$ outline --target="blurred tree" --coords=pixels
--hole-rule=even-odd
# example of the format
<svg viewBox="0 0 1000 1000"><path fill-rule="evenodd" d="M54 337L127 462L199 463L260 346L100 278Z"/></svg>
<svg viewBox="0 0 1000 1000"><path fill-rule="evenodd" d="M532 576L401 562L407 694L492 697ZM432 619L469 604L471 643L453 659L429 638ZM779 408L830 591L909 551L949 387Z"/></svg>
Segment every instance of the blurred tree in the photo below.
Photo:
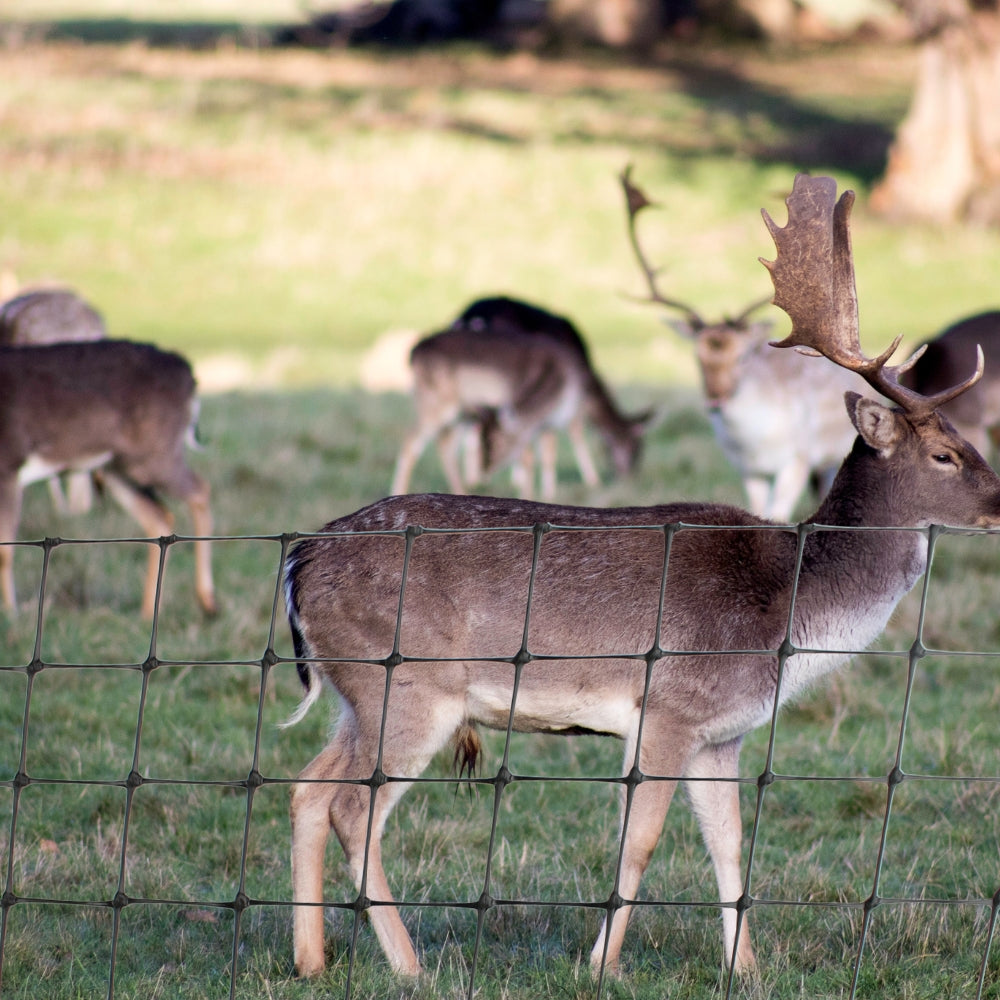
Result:
<svg viewBox="0 0 1000 1000"><path fill-rule="evenodd" d="M889 217L938 221L965 219L981 223L1000 224L1000 0L893 0L911 19L922 48L913 101L891 148L885 176L872 192L871 208Z"/></svg>
<svg viewBox="0 0 1000 1000"><path fill-rule="evenodd" d="M695 21L712 24L734 34L778 40L789 40L795 35L803 6L802 0L547 0L547 21L555 37L580 40L618 48L642 49L654 45L664 31L683 36L694 29Z"/></svg>

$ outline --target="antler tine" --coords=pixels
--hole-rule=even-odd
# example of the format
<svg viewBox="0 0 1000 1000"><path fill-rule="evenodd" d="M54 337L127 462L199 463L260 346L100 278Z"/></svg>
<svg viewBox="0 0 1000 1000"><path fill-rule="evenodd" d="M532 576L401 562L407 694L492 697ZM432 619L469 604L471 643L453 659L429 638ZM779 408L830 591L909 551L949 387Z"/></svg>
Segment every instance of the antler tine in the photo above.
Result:
<svg viewBox="0 0 1000 1000"><path fill-rule="evenodd" d="M748 305L741 313L734 317L727 317L727 321L733 325L738 327L745 323L753 312L767 305L772 304L772 296L765 296L767 297L755 300Z"/></svg>
<svg viewBox="0 0 1000 1000"><path fill-rule="evenodd" d="M887 349L871 360L863 354L860 344L857 299L848 219L855 199L854 192L846 191L836 201L836 182L831 178L798 174L787 202L788 222L784 228L777 225L766 211L761 212L778 251L775 261L760 260L770 272L775 289L774 303L786 312L792 321L792 334L773 346L806 348L802 353L819 353L845 368L858 373L872 388L913 415L928 413L970 387L982 376L982 366L963 384L928 398L899 384L899 375L913 364L915 357L897 366L887 364L903 337L899 335Z"/></svg>
<svg viewBox="0 0 1000 1000"><path fill-rule="evenodd" d="M641 209L655 205L640 188L631 181L632 164L628 164L621 173L620 178L626 200L629 240L650 292L649 301L657 303L666 307L679 310L686 314L693 327L700 329L706 325L701 316L690 306L682 302L662 296L656 282L658 271L649 264L639 244L636 229L636 219Z"/></svg>

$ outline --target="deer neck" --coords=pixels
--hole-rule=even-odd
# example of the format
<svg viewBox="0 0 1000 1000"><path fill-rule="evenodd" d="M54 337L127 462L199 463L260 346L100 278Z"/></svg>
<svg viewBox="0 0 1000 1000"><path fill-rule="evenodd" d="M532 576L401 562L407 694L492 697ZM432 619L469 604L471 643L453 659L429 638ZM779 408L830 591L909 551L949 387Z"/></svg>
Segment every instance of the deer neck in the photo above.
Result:
<svg viewBox="0 0 1000 1000"><path fill-rule="evenodd" d="M802 637L793 639L798 644L824 649L812 632L826 630L842 640L842 645L826 645L826 648L863 649L882 631L896 605L925 572L927 556L927 534L906 523L906 514L897 503L898 486L878 467L879 459L859 438L842 467L827 497L809 523L835 528L884 528L888 530L812 530L805 542L798 591L796 620L801 622Z"/></svg>

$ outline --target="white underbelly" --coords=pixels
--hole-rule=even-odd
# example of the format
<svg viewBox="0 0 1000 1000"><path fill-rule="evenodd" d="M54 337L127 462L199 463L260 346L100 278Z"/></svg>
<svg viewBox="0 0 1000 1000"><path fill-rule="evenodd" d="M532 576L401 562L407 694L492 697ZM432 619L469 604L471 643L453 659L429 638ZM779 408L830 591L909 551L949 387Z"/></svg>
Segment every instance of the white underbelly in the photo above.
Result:
<svg viewBox="0 0 1000 1000"><path fill-rule="evenodd" d="M82 471L89 471L100 467L107 463L112 457L112 452L108 451L91 455L77 457L71 460L54 461L35 454L29 455L18 471L18 483L22 487L35 482L46 480L59 473L67 470Z"/></svg>

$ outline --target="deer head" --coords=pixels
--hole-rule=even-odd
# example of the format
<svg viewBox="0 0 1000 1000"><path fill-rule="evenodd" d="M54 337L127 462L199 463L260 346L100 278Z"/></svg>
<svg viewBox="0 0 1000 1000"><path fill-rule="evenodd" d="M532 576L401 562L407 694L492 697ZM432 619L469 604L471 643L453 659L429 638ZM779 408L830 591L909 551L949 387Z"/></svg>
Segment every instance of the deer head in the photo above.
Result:
<svg viewBox="0 0 1000 1000"><path fill-rule="evenodd" d="M901 484L895 504L884 513L888 524L927 524L935 521L988 527L997 524L996 477L979 454L937 410L976 384L984 373L984 356L978 347L975 371L961 383L928 396L900 384L899 376L910 369L923 352L922 348L900 365L887 364L900 343L901 336L876 358L865 357L860 345L858 308L849 227L854 192L846 191L837 201L835 180L799 174L787 199L788 223L780 228L765 210L762 215L778 251L775 261L760 260L771 273L775 290L774 303L787 312L793 324L789 337L772 345L826 358L863 378L876 391L897 405L894 409L850 391L845 396L849 416L864 443L883 461L892 461Z"/></svg>

